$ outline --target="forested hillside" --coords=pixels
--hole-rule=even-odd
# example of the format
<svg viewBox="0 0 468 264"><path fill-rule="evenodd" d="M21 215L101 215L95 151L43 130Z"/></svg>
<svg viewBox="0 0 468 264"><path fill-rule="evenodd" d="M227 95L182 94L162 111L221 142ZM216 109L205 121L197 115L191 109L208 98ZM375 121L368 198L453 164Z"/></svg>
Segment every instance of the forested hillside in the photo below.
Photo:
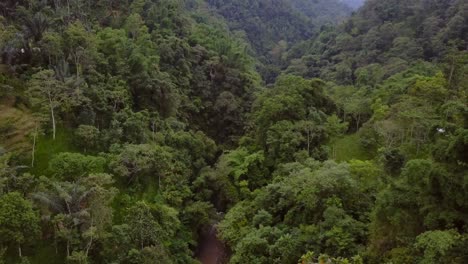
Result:
<svg viewBox="0 0 468 264"><path fill-rule="evenodd" d="M255 1L239 0L208 0L209 5L220 15L226 19L231 30L245 34L245 38L251 47L251 53L255 55L259 62L257 69L267 83L272 83L279 74L282 69L286 67L288 63L284 61L284 55L295 44L315 36L323 25L328 24L334 24L340 22L351 13L351 7L338 0L259 0Z"/></svg>
<svg viewBox="0 0 468 264"><path fill-rule="evenodd" d="M0 263L184 263L221 264L404 263L468 263L468 3L463 0L368 0L358 9L363 1L281 0L230 1L200 0L53 0L1 1L0 7Z"/></svg>
<svg viewBox="0 0 468 264"><path fill-rule="evenodd" d="M384 72L382 77L376 74L380 81L392 74L408 68L417 59L439 63L458 50L466 50L466 46L468 26L468 9L466 1L455 0L445 1L425 1L415 0L403 1L391 0L387 1L369 0L357 13L337 28L327 28L322 30L317 38L310 39L307 44L302 44L299 52L288 55L292 59L297 59L291 63L289 72L299 69L298 73L308 77L318 77L331 80L341 84L356 84L359 78L360 73L372 71L376 66Z"/></svg>

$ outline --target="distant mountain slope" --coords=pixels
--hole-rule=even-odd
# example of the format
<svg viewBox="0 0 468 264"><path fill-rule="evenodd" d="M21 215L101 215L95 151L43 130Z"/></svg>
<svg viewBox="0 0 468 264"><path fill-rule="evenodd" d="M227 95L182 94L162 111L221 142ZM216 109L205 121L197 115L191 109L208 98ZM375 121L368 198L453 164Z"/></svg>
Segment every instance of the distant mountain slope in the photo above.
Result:
<svg viewBox="0 0 468 264"><path fill-rule="evenodd" d="M229 22L230 26L233 30L241 30L245 31L252 46L258 54L263 55L267 54L269 50L273 48L278 41L283 40L290 42L294 42L302 39L306 39L312 36L313 28L308 18L296 10L289 1L281 0L257 0L253 1L239 0L207 0L209 4L217 9L220 14Z"/></svg>
<svg viewBox="0 0 468 264"><path fill-rule="evenodd" d="M341 21L349 16L351 12L351 6L344 2L337 0L291 0L290 2L292 6L296 8L297 11L304 15L308 17L313 24L318 27L326 23L331 23L335 24Z"/></svg>
<svg viewBox="0 0 468 264"><path fill-rule="evenodd" d="M216 8L221 15L229 22L232 29L245 31L255 50L262 54L268 52L278 41L283 40L293 43L303 40L311 36L325 23L335 23L340 21L346 17L351 13L350 5L339 0L256 0L252 1L242 0L206 0L210 5Z"/></svg>
<svg viewBox="0 0 468 264"><path fill-rule="evenodd" d="M397 71L404 70L414 61L420 59L428 61L439 60L445 56L449 49L465 49L468 42L468 3L464 0L433 1L415 0L388 0L384 1L374 0L368 0L354 15L337 29L326 28L322 30L319 37L311 39L308 45L303 45L302 51L304 56L299 60L295 60L290 67L289 72L299 73L307 77L319 77L347 84L355 82L357 77L356 72L371 64L379 64ZM297 54L290 54L290 56L297 56Z"/></svg>
<svg viewBox="0 0 468 264"><path fill-rule="evenodd" d="M288 63L282 58L286 51L295 44L314 37L319 32L322 25L332 23L339 23L349 16L352 11L350 7L338 0L255 0L251 1L245 0L207 0L206 2L228 21L229 26L232 30L245 32L247 38L254 52L261 63L259 70L263 77L268 82L273 82L275 78L279 73Z"/></svg>

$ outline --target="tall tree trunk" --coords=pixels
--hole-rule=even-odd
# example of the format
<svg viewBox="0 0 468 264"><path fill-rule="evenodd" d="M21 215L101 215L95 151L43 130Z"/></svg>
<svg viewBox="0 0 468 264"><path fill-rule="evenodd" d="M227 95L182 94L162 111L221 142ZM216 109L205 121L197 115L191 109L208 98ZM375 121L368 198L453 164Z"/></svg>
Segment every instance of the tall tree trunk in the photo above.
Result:
<svg viewBox="0 0 468 264"><path fill-rule="evenodd" d="M155 128L156 130L155 124L155 120L153 120L152 123L152 131L153 143L155 140Z"/></svg>
<svg viewBox="0 0 468 264"><path fill-rule="evenodd" d="M20 259L22 256L22 251L21 246L22 245L18 244L18 251Z"/></svg>
<svg viewBox="0 0 468 264"><path fill-rule="evenodd" d="M87 245L85 253L86 257L88 257L89 251L91 248L93 241L93 233L91 233L91 235L89 243ZM93 218L91 218L91 229L93 226Z"/></svg>
<svg viewBox="0 0 468 264"><path fill-rule="evenodd" d="M51 104L51 112L52 122L53 136L53 140L55 140L56 136L56 124L54 112L54 108Z"/></svg>
<svg viewBox="0 0 468 264"><path fill-rule="evenodd" d="M358 114L357 116L356 131L357 133L359 130L361 116L361 114Z"/></svg>
<svg viewBox="0 0 468 264"><path fill-rule="evenodd" d="M53 140L55 140L56 136L56 124L55 120L54 107L52 101L51 95L49 91L48 98L49 96L49 103L51 114L52 123L53 135Z"/></svg>
<svg viewBox="0 0 468 264"><path fill-rule="evenodd" d="M162 175L158 174L158 191L160 194L161 190L161 176Z"/></svg>
<svg viewBox="0 0 468 264"><path fill-rule="evenodd" d="M35 151L36 143L37 131L38 127L37 129L37 125L36 123L35 131L33 139L32 157L31 165L32 169L34 167L35 157Z"/></svg>
<svg viewBox="0 0 468 264"><path fill-rule="evenodd" d="M70 19L70 2L71 1L67 0L67 7L68 15L68 19Z"/></svg>
<svg viewBox="0 0 468 264"><path fill-rule="evenodd" d="M55 234L54 235L54 241L55 253L58 254L58 247L57 238Z"/></svg>
<svg viewBox="0 0 468 264"><path fill-rule="evenodd" d="M89 251L91 248L93 241L93 237L91 236L90 240L86 248L85 254L87 258L89 254Z"/></svg>
<svg viewBox="0 0 468 264"><path fill-rule="evenodd" d="M455 57L453 57L452 60L451 68L449 76L448 85L449 88L451 88L451 85L454 72L455 68Z"/></svg>
<svg viewBox="0 0 468 264"><path fill-rule="evenodd" d="M76 72L77 80L80 75L79 57L77 49L74 53L74 59L76 70Z"/></svg>

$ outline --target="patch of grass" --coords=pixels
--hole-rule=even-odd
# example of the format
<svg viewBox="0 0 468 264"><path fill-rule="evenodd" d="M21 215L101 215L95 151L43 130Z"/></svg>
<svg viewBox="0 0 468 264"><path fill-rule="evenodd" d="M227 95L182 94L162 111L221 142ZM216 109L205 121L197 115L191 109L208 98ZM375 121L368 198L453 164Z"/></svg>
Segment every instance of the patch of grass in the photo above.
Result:
<svg viewBox="0 0 468 264"><path fill-rule="evenodd" d="M346 135L342 137L338 138L332 139L328 145L329 151L329 155L330 159L333 159L339 162L344 161L348 161L353 159L364 160L370 160L374 158L376 153L375 149L366 149L361 145L358 134L352 134L350 135Z"/></svg>
<svg viewBox="0 0 468 264"><path fill-rule="evenodd" d="M53 156L59 153L64 152L77 152L76 147L72 144L73 138L73 134L70 129L62 128L57 128L56 139L54 140L51 135L42 135L38 137L36 146L35 157L35 161L34 168L31 170L33 174L38 175L48 175L48 166L49 162Z"/></svg>

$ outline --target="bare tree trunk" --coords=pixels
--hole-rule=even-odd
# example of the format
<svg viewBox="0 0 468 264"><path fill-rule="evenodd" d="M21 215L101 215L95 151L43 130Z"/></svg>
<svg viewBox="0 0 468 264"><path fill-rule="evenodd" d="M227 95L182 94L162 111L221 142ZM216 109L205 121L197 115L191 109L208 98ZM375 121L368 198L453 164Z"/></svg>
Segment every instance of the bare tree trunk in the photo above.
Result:
<svg viewBox="0 0 468 264"><path fill-rule="evenodd" d="M70 19L70 2L71 1L67 0L67 4L68 14L68 19Z"/></svg>
<svg viewBox="0 0 468 264"><path fill-rule="evenodd" d="M361 114L358 114L357 117L356 132L359 131L360 120L361 118Z"/></svg>
<svg viewBox="0 0 468 264"><path fill-rule="evenodd" d="M413 136L414 125L412 124L411 124L409 133L410 133L409 139L411 139Z"/></svg>
<svg viewBox="0 0 468 264"><path fill-rule="evenodd" d="M142 250L144 247L143 232L145 231L141 230L140 233L140 244Z"/></svg>
<svg viewBox="0 0 468 264"><path fill-rule="evenodd" d="M153 143L155 140L155 120L153 120L152 123L152 129Z"/></svg>
<svg viewBox="0 0 468 264"><path fill-rule="evenodd" d="M86 257L88 256L90 248L91 248L93 241L93 237L91 236L90 240L87 246L85 253Z"/></svg>
<svg viewBox="0 0 468 264"><path fill-rule="evenodd" d="M450 89L451 85L453 76L455 68L454 63L455 65L455 57L453 57L452 60L451 68L448 82L448 86Z"/></svg>
<svg viewBox="0 0 468 264"><path fill-rule="evenodd" d="M54 235L54 241L55 253L58 254L58 247L56 235Z"/></svg>
<svg viewBox="0 0 468 264"><path fill-rule="evenodd" d="M49 99L49 102L51 114L52 124L53 134L53 138L55 141L56 135L56 125L54 112L54 108L51 97L50 92L48 95Z"/></svg>
<svg viewBox="0 0 468 264"><path fill-rule="evenodd" d="M93 241L93 235L91 235L90 240L86 248L85 254L86 256L87 257L89 253L89 251L92 245ZM91 218L91 228L93 225L93 218ZM91 234L93 234L92 232Z"/></svg>
<svg viewBox="0 0 468 264"><path fill-rule="evenodd" d="M74 58L76 70L76 74L77 78L79 77L80 73L79 58L78 51L75 51Z"/></svg>
<svg viewBox="0 0 468 264"><path fill-rule="evenodd" d="M55 119L54 110L53 106L51 106L51 114L52 120L53 136L53 140L55 140L56 136L56 123Z"/></svg>
<svg viewBox="0 0 468 264"><path fill-rule="evenodd" d="M22 256L22 251L21 246L22 245L18 244L18 251L20 259Z"/></svg>
<svg viewBox="0 0 468 264"><path fill-rule="evenodd" d="M68 202L66 200L65 202L67 209L69 215L71 216L72 215L70 206Z"/></svg>
<svg viewBox="0 0 468 264"><path fill-rule="evenodd" d="M66 249L67 253L67 257L71 256L70 255L70 242L68 238L67 240Z"/></svg>
<svg viewBox="0 0 468 264"><path fill-rule="evenodd" d="M33 139L32 157L31 165L32 169L34 167L35 157L35 151L36 143L37 131L38 127L37 129L37 125L36 123L35 131Z"/></svg>
<svg viewBox="0 0 468 264"><path fill-rule="evenodd" d="M161 190L161 176L159 173L158 178L158 191L160 194Z"/></svg>

